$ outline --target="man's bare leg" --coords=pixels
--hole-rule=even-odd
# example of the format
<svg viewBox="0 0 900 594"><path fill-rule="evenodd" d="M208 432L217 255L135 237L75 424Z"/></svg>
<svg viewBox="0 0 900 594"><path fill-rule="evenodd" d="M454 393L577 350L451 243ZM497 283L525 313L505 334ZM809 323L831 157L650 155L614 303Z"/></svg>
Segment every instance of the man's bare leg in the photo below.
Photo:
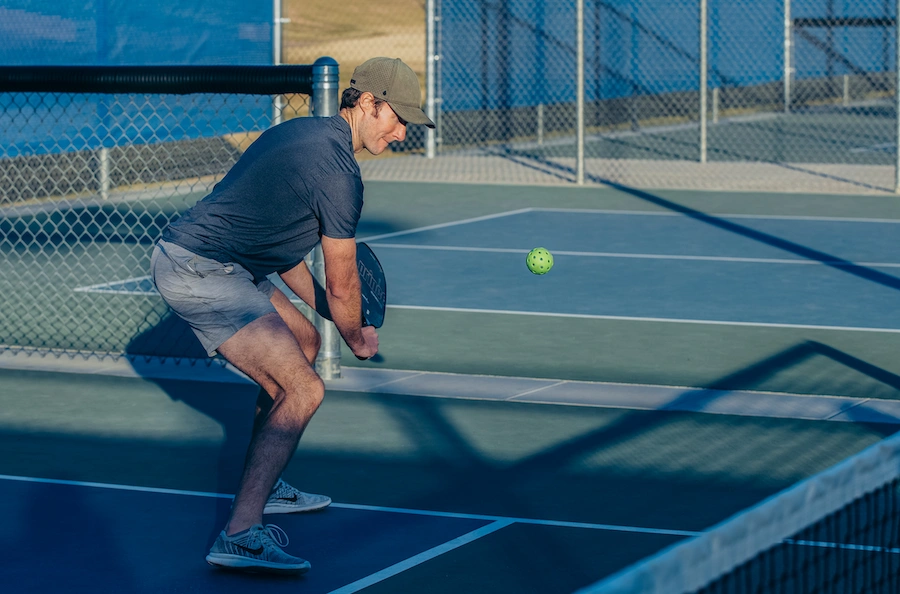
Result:
<svg viewBox="0 0 900 594"><path fill-rule="evenodd" d="M251 441L244 470L225 533L231 535L261 523L263 509L273 486L293 455L303 431L324 397L324 384L313 369L297 338L279 314L273 313L256 320L246 326L219 347L218 351L230 362L257 382L271 399L271 405L265 417L261 419Z"/></svg>
<svg viewBox="0 0 900 594"><path fill-rule="evenodd" d="M321 337L313 324L299 311L282 291L276 289L270 300L283 320L294 335L310 365L313 365L321 345ZM273 402L271 397L265 389L260 388L257 398L257 403L251 440L257 434L259 427L264 421L270 410Z"/></svg>

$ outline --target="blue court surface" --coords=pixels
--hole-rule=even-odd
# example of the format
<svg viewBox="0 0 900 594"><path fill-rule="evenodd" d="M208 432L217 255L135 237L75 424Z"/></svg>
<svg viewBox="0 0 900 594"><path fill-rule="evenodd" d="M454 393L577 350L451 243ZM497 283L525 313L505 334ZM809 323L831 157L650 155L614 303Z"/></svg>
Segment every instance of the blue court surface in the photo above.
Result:
<svg viewBox="0 0 900 594"><path fill-rule="evenodd" d="M830 216L781 216L589 209L523 208L411 225L361 225L359 237L377 252L387 275L389 316L383 329L385 364L347 366L344 379L334 380L286 475L302 489L331 495L336 503L319 513L265 517L291 535L287 551L311 560L313 570L301 578L241 575L211 569L202 558L224 524L249 432L256 387L182 366L117 368L110 362L60 364L55 373L0 364L0 448L13 453L0 459L0 497L7 519L0 527L1 580L22 592L357 592L572 592L702 531L890 435L900 426L899 377L878 359L899 333L900 220ZM730 346L711 382L655 383L656 367L678 368L679 357L693 349L721 350L719 343ZM155 299L148 277L121 275L70 288L127 305L136 295ZM557 372L579 348L589 353L574 364L608 375L621 359L637 370L628 385ZM459 357L460 375L439 368L396 366L430 350L445 358ZM543 277L528 272L524 255L538 245L553 251L556 266ZM807 381L767 393L754 382L783 372ZM581 345L564 323L585 325ZM504 374L482 375L509 355ZM544 350L540 327L562 351ZM547 360L539 375L527 364ZM720 337L696 332L725 328ZM704 368L699 355L689 364Z"/></svg>
<svg viewBox="0 0 900 594"><path fill-rule="evenodd" d="M895 249L900 243L900 221L817 217L714 216L664 213L581 210L524 209L480 218L380 235L359 237L375 248L389 281L389 307L537 314L597 318L676 321L900 331L900 308L893 307L900 284L900 257ZM524 266L524 255L534 246L547 247L555 256L553 272L541 277L531 276ZM153 290L148 278L114 280L76 290L95 292L145 293Z"/></svg>
<svg viewBox="0 0 900 594"><path fill-rule="evenodd" d="M895 432L898 424L838 422L833 413L815 420L765 417L759 410L742 417L672 410L627 410L601 406L603 393L615 386L581 385L582 397L540 402L533 383L517 378L429 377L413 373L363 371L350 377L351 384L329 392L286 473L336 500L328 509L306 514L265 516L291 536L287 551L310 560L313 570L301 577L236 574L211 568L202 559L225 520L248 434L255 387L238 377L200 381L181 368L182 380L157 377L148 369L117 375L111 368L83 367L75 374L0 369L0 446L8 455L1 458L0 501L7 518L0 526L0 579L18 593L69 592L243 592L247 590L349 594L353 592L572 592L700 532ZM176 376L180 370L159 368L163 375Z"/></svg>
<svg viewBox="0 0 900 594"><path fill-rule="evenodd" d="M296 538L302 534L303 545L297 544L287 550L303 549L306 556L314 559L316 570L303 578L251 577L212 569L202 562L202 552L212 544L211 537L224 523L220 496L214 494L133 488L114 488L84 484L53 484L0 478L0 500L7 503L8 520L3 523L2 534L5 583L17 584L15 592L191 592L241 592L264 585L267 591L286 592L302 587L304 592L354 591L388 576L378 573L405 561L393 573L414 565L416 555L435 556L500 527L496 521L335 507L323 513L279 517L278 524ZM43 571L35 571L35 554L43 554ZM34 528L52 525L52 534Z"/></svg>

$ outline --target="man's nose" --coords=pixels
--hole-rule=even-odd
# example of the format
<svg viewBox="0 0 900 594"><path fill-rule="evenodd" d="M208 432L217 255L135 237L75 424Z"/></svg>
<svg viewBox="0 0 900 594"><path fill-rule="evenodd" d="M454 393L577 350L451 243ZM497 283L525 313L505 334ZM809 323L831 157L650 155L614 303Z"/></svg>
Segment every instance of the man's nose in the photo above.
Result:
<svg viewBox="0 0 900 594"><path fill-rule="evenodd" d="M399 129L395 134L396 139L397 137L397 141L401 142L405 139L407 130L406 126L405 126L401 124L397 124Z"/></svg>

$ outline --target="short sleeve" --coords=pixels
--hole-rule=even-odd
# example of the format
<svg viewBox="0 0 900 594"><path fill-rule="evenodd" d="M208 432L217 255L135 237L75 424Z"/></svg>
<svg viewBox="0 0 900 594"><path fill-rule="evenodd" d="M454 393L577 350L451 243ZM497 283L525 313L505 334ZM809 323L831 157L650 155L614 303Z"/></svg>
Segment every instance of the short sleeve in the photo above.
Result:
<svg viewBox="0 0 900 594"><path fill-rule="evenodd" d="M316 185L311 191L314 210L319 221L321 234L325 236L336 239L354 238L363 205L363 186L359 175L341 173L324 176L318 179Z"/></svg>

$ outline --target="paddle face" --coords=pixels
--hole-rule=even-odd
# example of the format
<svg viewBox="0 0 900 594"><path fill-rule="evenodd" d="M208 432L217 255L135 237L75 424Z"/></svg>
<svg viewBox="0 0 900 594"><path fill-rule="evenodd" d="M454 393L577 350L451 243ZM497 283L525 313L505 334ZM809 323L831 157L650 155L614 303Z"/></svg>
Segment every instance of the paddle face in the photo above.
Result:
<svg viewBox="0 0 900 594"><path fill-rule="evenodd" d="M386 282L381 264L369 246L364 243L357 243L357 264L361 285L363 325L380 328L384 321L386 306Z"/></svg>

